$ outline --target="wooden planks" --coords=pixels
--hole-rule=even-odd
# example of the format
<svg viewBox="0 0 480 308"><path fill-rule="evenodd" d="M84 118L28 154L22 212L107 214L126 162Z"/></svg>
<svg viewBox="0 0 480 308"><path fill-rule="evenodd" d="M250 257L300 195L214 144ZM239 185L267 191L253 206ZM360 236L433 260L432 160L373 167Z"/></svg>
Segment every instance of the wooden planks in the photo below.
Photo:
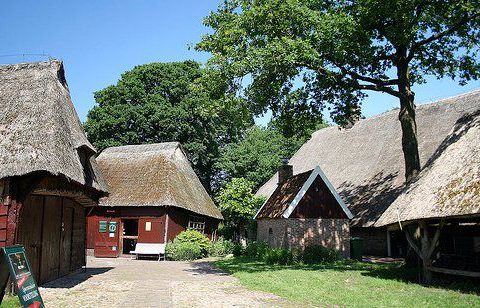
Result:
<svg viewBox="0 0 480 308"><path fill-rule="evenodd" d="M60 249L60 254L59 275L62 276L68 274L70 270L71 265L72 247L73 223L74 213L74 209L72 206L68 206L64 204L63 208L62 219L62 227Z"/></svg>
<svg viewBox="0 0 480 308"><path fill-rule="evenodd" d="M19 223L18 244L24 245L31 268L35 278L39 280L39 273L42 242L42 223L44 203L44 196L29 196L24 203Z"/></svg>
<svg viewBox="0 0 480 308"><path fill-rule="evenodd" d="M40 281L41 283L49 281L59 277L60 259L60 252L59 250L61 238L62 202L62 198L54 196L45 196L43 232L41 260L40 271Z"/></svg>

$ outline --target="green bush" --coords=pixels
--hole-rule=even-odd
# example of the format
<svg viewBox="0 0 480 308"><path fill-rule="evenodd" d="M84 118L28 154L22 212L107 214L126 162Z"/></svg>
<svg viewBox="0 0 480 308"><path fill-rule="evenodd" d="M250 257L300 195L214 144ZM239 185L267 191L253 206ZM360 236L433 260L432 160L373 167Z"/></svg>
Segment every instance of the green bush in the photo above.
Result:
<svg viewBox="0 0 480 308"><path fill-rule="evenodd" d="M339 259L339 254L337 250L324 247L320 245L310 245L312 246L307 246L303 252L303 262L306 264L312 264L325 262L330 263L335 261Z"/></svg>
<svg viewBox="0 0 480 308"><path fill-rule="evenodd" d="M207 255L211 244L209 239L203 234L197 231L193 230L186 230L177 235L176 240L183 243L192 243L199 246L202 252L203 256Z"/></svg>
<svg viewBox="0 0 480 308"><path fill-rule="evenodd" d="M177 238L172 242L167 243L165 250L166 256L169 260L180 261L186 261L198 259L204 256L201 248L198 244L190 242L180 242Z"/></svg>
<svg viewBox="0 0 480 308"><path fill-rule="evenodd" d="M209 248L209 255L212 256L216 257L225 256L229 254L233 253L234 245L231 241L223 239L221 236L217 241L212 242Z"/></svg>
<svg viewBox="0 0 480 308"><path fill-rule="evenodd" d="M243 246L239 243L235 243L233 247L233 248L232 252L234 256L240 256L244 254L245 252Z"/></svg>
<svg viewBox="0 0 480 308"><path fill-rule="evenodd" d="M166 257L171 260L183 261L188 260L193 260L198 259L204 257L208 254L211 244L208 238L203 234L197 231L193 230L186 230L177 235L173 242L167 243L166 248Z"/></svg>
<svg viewBox="0 0 480 308"><path fill-rule="evenodd" d="M270 248L266 242L257 242L253 241L248 243L245 249L245 255L249 257L258 259L263 260L265 256L266 253Z"/></svg>
<svg viewBox="0 0 480 308"><path fill-rule="evenodd" d="M273 249L268 249L265 253L264 257L264 261L268 264L275 264L286 265L293 264L294 262L293 250L289 249L277 248L271 248Z"/></svg>

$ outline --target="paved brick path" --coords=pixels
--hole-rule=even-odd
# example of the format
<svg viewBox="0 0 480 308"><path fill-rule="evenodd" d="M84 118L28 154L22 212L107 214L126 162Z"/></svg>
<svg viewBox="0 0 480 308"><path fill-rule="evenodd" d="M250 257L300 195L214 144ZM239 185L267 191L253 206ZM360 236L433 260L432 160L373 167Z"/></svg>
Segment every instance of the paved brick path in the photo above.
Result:
<svg viewBox="0 0 480 308"><path fill-rule="evenodd" d="M292 305L272 294L250 291L241 286L235 278L223 272L212 267L205 261L191 262L181 262L134 260L125 258L111 259L98 259L89 257L87 261L88 268L86 272L81 272L61 278L46 285L40 289L47 308L52 307L189 307L193 306L202 307L283 307Z"/></svg>

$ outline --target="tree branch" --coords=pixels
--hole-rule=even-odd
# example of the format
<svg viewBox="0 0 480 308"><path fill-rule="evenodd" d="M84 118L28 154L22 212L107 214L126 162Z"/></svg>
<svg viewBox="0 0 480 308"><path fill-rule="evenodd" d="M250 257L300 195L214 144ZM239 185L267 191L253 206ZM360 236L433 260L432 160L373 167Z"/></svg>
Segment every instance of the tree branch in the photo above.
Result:
<svg viewBox="0 0 480 308"><path fill-rule="evenodd" d="M390 87L386 86L372 85L358 84L353 87L360 90L368 90L380 92L384 92L394 96L400 98L401 96L400 92L397 91Z"/></svg>
<svg viewBox="0 0 480 308"><path fill-rule="evenodd" d="M436 40L438 40L448 35L452 34L468 22L473 19L479 16L480 16L480 13L476 13L472 15L467 15L462 18L457 22L455 23L449 28L444 31L434 34L429 37L414 43L411 48L407 59L409 60L413 59L414 55L414 54L419 48Z"/></svg>

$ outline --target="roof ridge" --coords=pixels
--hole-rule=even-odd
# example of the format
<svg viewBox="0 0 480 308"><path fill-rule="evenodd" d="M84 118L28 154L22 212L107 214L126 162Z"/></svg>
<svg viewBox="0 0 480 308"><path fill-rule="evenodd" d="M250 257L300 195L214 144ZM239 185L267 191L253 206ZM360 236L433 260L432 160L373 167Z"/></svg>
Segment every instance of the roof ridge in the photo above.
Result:
<svg viewBox="0 0 480 308"><path fill-rule="evenodd" d="M45 61L25 62L20 63L4 64L0 64L0 70L6 70L14 68L22 69L27 68L31 68L29 67L36 66L47 65L53 63L61 63L64 61L57 59L52 59L50 60Z"/></svg>
<svg viewBox="0 0 480 308"><path fill-rule="evenodd" d="M445 101L448 101L465 96L468 96L474 94L480 94L480 88L473 90L467 92L458 94L444 98L436 100L432 100L424 103L420 103L416 106L416 110L422 109L429 108L435 105L449 103ZM354 124L353 128L360 123L366 123L367 121L374 120L380 118L389 116L394 113L398 113L398 109L388 111L369 117L360 120ZM312 137L319 132L335 128L348 131L350 129L342 128L338 125L333 125L328 127L320 129L312 133Z"/></svg>

